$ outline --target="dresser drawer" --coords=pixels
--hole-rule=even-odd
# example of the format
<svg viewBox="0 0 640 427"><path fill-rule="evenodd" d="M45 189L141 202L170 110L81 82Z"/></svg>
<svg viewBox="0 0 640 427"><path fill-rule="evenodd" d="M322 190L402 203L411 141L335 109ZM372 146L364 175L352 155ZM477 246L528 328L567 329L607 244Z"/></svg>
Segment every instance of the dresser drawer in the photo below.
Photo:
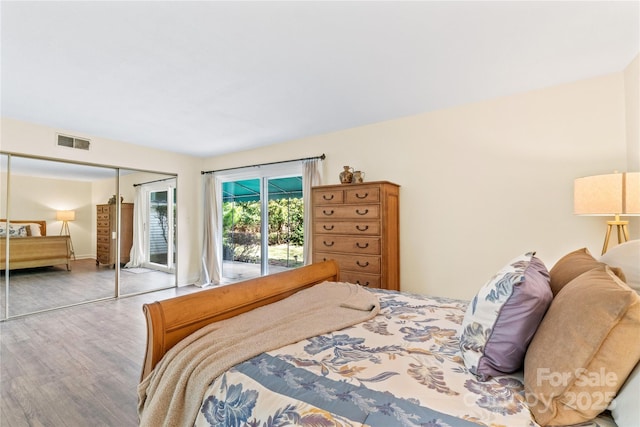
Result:
<svg viewBox="0 0 640 427"><path fill-rule="evenodd" d="M340 281L357 284L363 286L373 288L381 288L381 279L379 275L366 274L362 273L352 272L346 271L344 272L340 272Z"/></svg>
<svg viewBox="0 0 640 427"><path fill-rule="evenodd" d="M109 253L98 253L97 256L97 261L102 264L110 264L111 262Z"/></svg>
<svg viewBox="0 0 640 427"><path fill-rule="evenodd" d="M318 251L345 252L353 254L371 254L376 255L380 254L380 237L359 237L343 236L316 234L313 243L314 251Z"/></svg>
<svg viewBox="0 0 640 427"><path fill-rule="evenodd" d="M313 212L315 218L322 219L336 218L337 219L376 219L380 217L380 205L376 204L367 204L365 205L347 205L325 206L315 206Z"/></svg>
<svg viewBox="0 0 640 427"><path fill-rule="evenodd" d="M349 234L357 236L360 235L380 235L381 226L379 221L357 221L352 222L328 221L320 221L314 220L314 233L331 234Z"/></svg>
<svg viewBox="0 0 640 427"><path fill-rule="evenodd" d="M350 188L345 190L345 203L349 204L358 203L372 203L380 201L380 189L377 187L362 187L356 184L355 188Z"/></svg>
<svg viewBox="0 0 640 427"><path fill-rule="evenodd" d="M353 271L361 273L379 274L380 272L381 261L379 256L365 255L341 254L326 252L316 252L313 257L314 262L318 262L333 259L337 261L341 272L344 271Z"/></svg>
<svg viewBox="0 0 640 427"><path fill-rule="evenodd" d="M97 236L97 243L99 244L103 244L109 246L110 240L109 234L108 232L106 233L98 233Z"/></svg>
<svg viewBox="0 0 640 427"><path fill-rule="evenodd" d="M339 204L344 202L344 193L342 189L327 189L325 190L314 190L312 194L313 199L312 201L314 205L329 204Z"/></svg>

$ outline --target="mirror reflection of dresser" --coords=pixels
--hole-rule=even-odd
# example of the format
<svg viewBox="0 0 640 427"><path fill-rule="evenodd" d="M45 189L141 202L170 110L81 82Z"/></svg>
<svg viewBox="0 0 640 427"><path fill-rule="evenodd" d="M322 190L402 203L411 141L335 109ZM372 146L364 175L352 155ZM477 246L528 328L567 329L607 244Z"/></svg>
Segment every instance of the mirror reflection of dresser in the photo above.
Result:
<svg viewBox="0 0 640 427"><path fill-rule="evenodd" d="M117 219L117 204L98 204L96 208L96 264L106 264L114 267L117 259L116 247ZM120 255L119 262L121 266L126 264L130 259L130 252L133 240L133 203L121 203L121 214Z"/></svg>

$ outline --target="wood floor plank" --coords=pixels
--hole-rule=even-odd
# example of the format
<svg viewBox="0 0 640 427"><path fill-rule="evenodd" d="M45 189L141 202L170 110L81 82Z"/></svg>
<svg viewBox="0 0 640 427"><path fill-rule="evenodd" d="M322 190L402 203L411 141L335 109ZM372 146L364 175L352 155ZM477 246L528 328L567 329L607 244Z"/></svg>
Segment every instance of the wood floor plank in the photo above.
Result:
<svg viewBox="0 0 640 427"><path fill-rule="evenodd" d="M0 425L4 427L43 426L51 427L96 425L105 426L134 426L138 425L136 388L139 380L146 341L146 330L141 304L201 290L193 285L119 299L97 302L13 319L0 323Z"/></svg>

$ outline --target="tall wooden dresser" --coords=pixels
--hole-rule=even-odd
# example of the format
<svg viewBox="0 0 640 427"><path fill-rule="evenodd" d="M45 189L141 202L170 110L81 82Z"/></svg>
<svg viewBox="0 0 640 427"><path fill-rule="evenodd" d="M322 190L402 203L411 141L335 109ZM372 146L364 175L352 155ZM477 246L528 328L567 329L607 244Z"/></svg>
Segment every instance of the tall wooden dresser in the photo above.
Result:
<svg viewBox="0 0 640 427"><path fill-rule="evenodd" d="M116 204L101 204L97 206L97 239L96 264L107 264L115 267L116 259L116 235L117 229ZM121 203L121 226L120 249L120 264L126 264L130 258L130 252L133 241L133 203Z"/></svg>
<svg viewBox="0 0 640 427"><path fill-rule="evenodd" d="M333 259L338 262L340 269L340 280L365 286L395 290L399 290L400 269L399 260L399 185L386 181L380 181L360 184L345 184L312 187L313 231L312 241L314 262Z"/></svg>

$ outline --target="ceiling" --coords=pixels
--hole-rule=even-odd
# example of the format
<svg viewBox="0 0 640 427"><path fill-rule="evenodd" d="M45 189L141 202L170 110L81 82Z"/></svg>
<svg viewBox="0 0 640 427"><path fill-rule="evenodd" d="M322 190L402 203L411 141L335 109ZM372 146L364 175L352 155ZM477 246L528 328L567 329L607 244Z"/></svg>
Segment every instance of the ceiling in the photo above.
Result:
<svg viewBox="0 0 640 427"><path fill-rule="evenodd" d="M353 2L323 1L256 2L52 1L35 2L1 1L1 107L3 116L95 136L203 157L233 152L560 84L623 70L640 51L640 10L638 1L498 2L471 1Z"/></svg>

